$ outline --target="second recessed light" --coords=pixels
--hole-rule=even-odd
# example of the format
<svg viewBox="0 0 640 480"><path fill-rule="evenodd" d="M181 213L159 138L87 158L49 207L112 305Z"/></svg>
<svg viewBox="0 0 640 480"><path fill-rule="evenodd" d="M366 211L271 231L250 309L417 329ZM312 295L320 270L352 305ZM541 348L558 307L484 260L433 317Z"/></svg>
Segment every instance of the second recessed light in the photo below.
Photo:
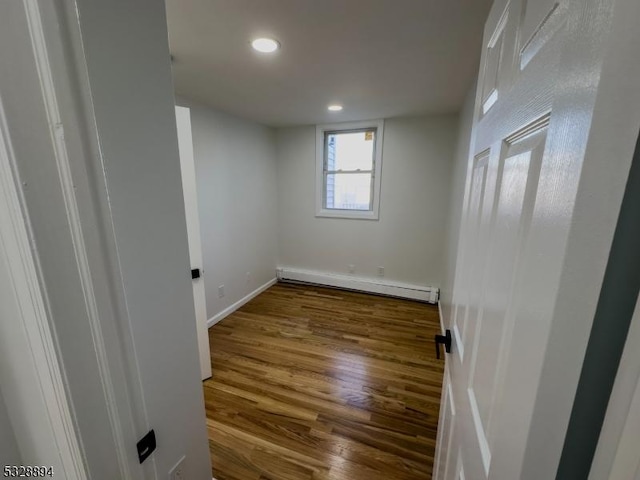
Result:
<svg viewBox="0 0 640 480"><path fill-rule="evenodd" d="M264 53L272 53L280 48L280 43L274 39L270 38L262 37L264 38L258 38L254 39L251 43L253 49L259 52Z"/></svg>
<svg viewBox="0 0 640 480"><path fill-rule="evenodd" d="M328 106L328 110L334 112L342 111L343 110L343 106L338 104L333 104Z"/></svg>

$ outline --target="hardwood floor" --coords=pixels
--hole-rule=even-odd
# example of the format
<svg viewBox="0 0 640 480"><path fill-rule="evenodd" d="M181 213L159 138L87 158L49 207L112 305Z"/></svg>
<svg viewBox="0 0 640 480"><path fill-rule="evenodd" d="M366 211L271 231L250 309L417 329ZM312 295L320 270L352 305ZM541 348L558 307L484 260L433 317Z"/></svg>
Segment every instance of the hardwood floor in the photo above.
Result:
<svg viewBox="0 0 640 480"><path fill-rule="evenodd" d="M322 288L277 284L209 330L213 375L204 385L213 476L218 480L304 480L308 479L359 480L431 479L444 361L436 360L433 339L439 328L437 307L415 302Z"/></svg>

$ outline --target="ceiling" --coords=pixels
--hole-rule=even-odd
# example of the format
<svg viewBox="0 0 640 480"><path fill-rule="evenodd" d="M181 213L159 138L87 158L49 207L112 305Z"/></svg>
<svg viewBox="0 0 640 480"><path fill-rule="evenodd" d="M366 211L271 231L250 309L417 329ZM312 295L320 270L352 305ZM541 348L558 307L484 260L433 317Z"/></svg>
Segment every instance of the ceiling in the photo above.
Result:
<svg viewBox="0 0 640 480"><path fill-rule="evenodd" d="M218 109L271 126L285 126L427 114L457 112L477 71L484 23L491 0L166 0L176 93ZM270 36L281 42L281 49L272 55L260 54L251 50L250 41L258 36ZM327 112L329 103L340 103L345 107L342 112Z"/></svg>

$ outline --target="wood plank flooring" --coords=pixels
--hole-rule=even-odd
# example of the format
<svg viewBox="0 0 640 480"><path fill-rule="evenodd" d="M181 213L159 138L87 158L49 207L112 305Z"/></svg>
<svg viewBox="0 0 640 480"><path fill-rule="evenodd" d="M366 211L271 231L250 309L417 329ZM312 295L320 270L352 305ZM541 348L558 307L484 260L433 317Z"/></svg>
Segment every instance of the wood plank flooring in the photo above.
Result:
<svg viewBox="0 0 640 480"><path fill-rule="evenodd" d="M213 375L204 385L210 448L214 477L218 480L418 480L431 478L444 362L435 358L433 335L439 331L438 307L415 302L315 287L277 284L209 330Z"/></svg>

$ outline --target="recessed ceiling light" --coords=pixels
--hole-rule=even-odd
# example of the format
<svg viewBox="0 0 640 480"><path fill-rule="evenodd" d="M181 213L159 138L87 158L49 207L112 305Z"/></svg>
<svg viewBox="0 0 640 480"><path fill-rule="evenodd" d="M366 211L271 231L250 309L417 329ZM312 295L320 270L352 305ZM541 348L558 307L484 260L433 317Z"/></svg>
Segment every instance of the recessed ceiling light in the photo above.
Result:
<svg viewBox="0 0 640 480"><path fill-rule="evenodd" d="M333 112L337 112L343 110L343 106L338 104L333 104L328 106L328 110Z"/></svg>
<svg viewBox="0 0 640 480"><path fill-rule="evenodd" d="M251 43L253 49L259 52L264 53L272 53L280 48L280 43L274 39L264 37L266 38L260 38L254 39Z"/></svg>

